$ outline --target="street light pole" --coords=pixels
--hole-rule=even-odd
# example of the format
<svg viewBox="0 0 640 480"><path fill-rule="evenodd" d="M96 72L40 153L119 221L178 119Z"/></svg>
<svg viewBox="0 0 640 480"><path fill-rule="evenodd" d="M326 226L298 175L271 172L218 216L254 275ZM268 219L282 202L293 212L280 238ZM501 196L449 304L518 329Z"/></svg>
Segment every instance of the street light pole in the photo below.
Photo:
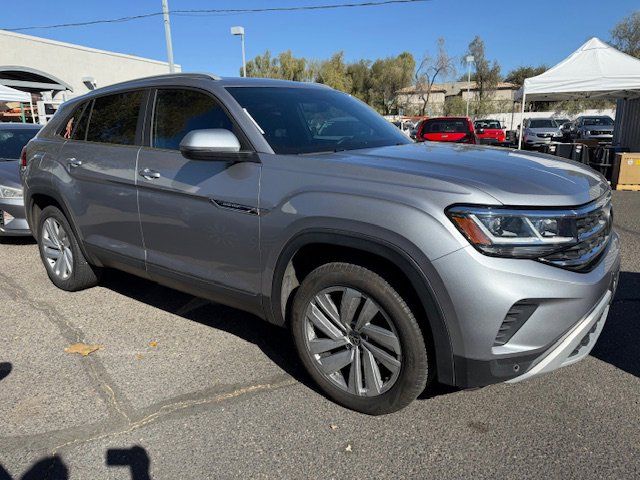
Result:
<svg viewBox="0 0 640 480"><path fill-rule="evenodd" d="M241 38L242 57L242 61L243 77L247 77L246 70L245 45L245 34L244 27L240 26L231 27L231 34L235 36L240 36Z"/></svg>
<svg viewBox="0 0 640 480"><path fill-rule="evenodd" d="M468 65L468 74L467 93L466 112L466 116L469 117L469 113L470 93L470 83L471 67L471 63L474 62L474 56L472 55L468 55L465 59Z"/></svg>
<svg viewBox="0 0 640 480"><path fill-rule="evenodd" d="M170 24L169 13L168 0L162 0L162 7L164 24L166 45L170 72L173 73L175 70L173 55L172 41L171 36L171 29Z"/></svg>

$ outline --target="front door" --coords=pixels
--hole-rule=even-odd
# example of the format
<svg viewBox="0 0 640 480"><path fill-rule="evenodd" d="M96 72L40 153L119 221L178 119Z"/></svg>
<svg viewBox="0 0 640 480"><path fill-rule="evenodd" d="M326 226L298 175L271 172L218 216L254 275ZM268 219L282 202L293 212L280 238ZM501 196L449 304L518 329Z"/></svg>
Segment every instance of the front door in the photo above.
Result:
<svg viewBox="0 0 640 480"><path fill-rule="evenodd" d="M261 164L245 162L234 163L233 158L221 161L188 160L179 152L179 143L189 131L199 129L224 128L234 131L241 137L226 112L210 94L198 90L182 89L157 89L155 96L150 132L149 147L143 147L139 156L137 181L141 224L146 252L147 270L152 277L157 276L159 281L173 279L179 289L183 284L200 286L199 293L214 297L216 292L255 295L259 287L259 240L258 189ZM200 289L211 290L212 295Z"/></svg>

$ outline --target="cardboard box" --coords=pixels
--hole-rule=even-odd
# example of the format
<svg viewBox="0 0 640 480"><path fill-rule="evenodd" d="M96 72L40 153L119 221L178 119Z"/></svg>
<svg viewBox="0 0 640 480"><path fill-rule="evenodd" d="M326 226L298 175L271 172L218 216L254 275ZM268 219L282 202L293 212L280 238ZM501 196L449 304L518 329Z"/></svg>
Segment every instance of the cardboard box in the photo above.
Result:
<svg viewBox="0 0 640 480"><path fill-rule="evenodd" d="M617 153L612 178L612 183L617 186L628 185L640 185L640 153Z"/></svg>

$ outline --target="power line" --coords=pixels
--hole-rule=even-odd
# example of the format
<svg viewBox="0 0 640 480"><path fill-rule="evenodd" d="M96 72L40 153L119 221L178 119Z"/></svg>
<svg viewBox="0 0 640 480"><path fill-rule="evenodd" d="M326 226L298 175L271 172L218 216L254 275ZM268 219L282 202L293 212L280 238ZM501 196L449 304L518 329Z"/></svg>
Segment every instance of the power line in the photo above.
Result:
<svg viewBox="0 0 640 480"><path fill-rule="evenodd" d="M282 7L248 8L240 9L202 9L180 10L173 10L169 12L171 15L184 16L199 16L233 14L247 14L277 12L290 12L308 10L321 10L364 7L371 7L398 4L423 3L432 0L383 0L379 1L370 1L359 3L350 3L300 6ZM107 19L101 19L83 22L13 28L5 28L4 30L17 32L22 31L38 29L48 29L87 26L101 24L119 23L143 19L163 15L163 12L153 12L151 13Z"/></svg>

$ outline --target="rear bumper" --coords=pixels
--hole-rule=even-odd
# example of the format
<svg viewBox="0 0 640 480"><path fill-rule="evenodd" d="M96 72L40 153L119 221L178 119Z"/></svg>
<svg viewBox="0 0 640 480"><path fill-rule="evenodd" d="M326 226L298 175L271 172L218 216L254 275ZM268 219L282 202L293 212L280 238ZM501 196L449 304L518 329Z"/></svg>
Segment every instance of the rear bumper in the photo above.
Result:
<svg viewBox="0 0 640 480"><path fill-rule="evenodd" d="M30 236L31 232L25 216L24 199L0 199L0 236ZM4 212L8 214L6 216Z"/></svg>

